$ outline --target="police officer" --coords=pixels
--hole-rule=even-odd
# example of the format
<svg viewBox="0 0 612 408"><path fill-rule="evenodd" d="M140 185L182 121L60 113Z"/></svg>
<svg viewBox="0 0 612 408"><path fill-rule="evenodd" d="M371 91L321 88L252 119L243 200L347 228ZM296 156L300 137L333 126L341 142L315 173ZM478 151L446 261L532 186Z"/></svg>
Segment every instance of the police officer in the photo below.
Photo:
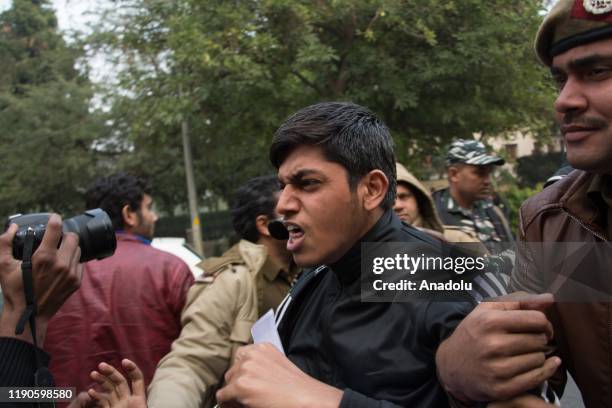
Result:
<svg viewBox="0 0 612 408"><path fill-rule="evenodd" d="M195 408L214 406L214 393L222 383L224 373L230 366L238 347L249 343L251 338L251 327L258 318L272 308L276 308L289 290L297 269L291 261L291 255L285 248L286 242L273 238L268 228L271 221L277 218L275 208L279 193L278 179L274 176L264 176L249 180L237 190L232 205L232 220L234 228L241 240L221 256L206 259L199 265L204 271L204 275L195 282L188 295L187 303L181 317L182 329L180 337L172 344L172 351L161 360L149 389L148 403L150 407L166 407L175 406Z"/></svg>
<svg viewBox="0 0 612 408"><path fill-rule="evenodd" d="M457 226L467 233L476 235L478 239L490 248L496 243L513 241L513 237L507 221L499 207L495 206L490 199L492 192L491 174L494 166L504 165L505 161L500 157L488 154L483 143L475 140L459 139L452 143L447 153L446 162L449 187L434 193L434 200L439 214L444 224Z"/></svg>

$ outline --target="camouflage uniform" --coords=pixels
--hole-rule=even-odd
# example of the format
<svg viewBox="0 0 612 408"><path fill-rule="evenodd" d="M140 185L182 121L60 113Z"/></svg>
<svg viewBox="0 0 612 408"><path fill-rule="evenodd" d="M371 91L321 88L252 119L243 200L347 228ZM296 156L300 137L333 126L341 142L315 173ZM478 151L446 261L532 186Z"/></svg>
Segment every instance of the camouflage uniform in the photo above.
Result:
<svg viewBox="0 0 612 408"><path fill-rule="evenodd" d="M475 202L472 210L468 210L460 207L450 195L448 188L435 193L436 197L436 202L440 201L444 207L445 216L443 221L450 225L458 226L463 231L478 238L482 243L493 242L503 242L488 214L494 207L493 203L487 200L482 200ZM443 211L438 208L438 212Z"/></svg>
<svg viewBox="0 0 612 408"><path fill-rule="evenodd" d="M502 211L489 200L480 200L475 202L471 210L463 208L452 198L448 188L435 192L433 196L438 212L444 224L455 225L465 232L476 236L491 249L491 244L498 242L510 242L514 240L506 219ZM446 159L447 166L460 163L478 166L503 165L505 161L500 157L488 154L483 143L479 141L459 139L451 144Z"/></svg>

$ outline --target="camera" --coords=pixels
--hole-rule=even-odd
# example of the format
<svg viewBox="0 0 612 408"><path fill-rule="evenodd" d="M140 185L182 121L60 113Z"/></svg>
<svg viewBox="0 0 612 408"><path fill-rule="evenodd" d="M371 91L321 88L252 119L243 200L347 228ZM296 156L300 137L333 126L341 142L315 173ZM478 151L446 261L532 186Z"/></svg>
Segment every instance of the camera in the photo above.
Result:
<svg viewBox="0 0 612 408"><path fill-rule="evenodd" d="M284 225L281 218L273 220L268 223L268 228L271 236L278 240L287 240L289 237L289 233L287 229Z"/></svg>
<svg viewBox="0 0 612 408"><path fill-rule="evenodd" d="M63 233L72 232L78 234L81 251L80 262L86 262L95 259L102 259L113 255L116 248L116 239L114 229L109 216L104 210L98 208L89 210L82 214L63 221ZM33 213L24 215L18 214L9 217L6 224L7 228L12 222L19 226L18 230L13 241L13 256L17 259L23 259L23 252L27 232L32 229L34 237L34 244L32 252L36 251L42 240L51 213Z"/></svg>

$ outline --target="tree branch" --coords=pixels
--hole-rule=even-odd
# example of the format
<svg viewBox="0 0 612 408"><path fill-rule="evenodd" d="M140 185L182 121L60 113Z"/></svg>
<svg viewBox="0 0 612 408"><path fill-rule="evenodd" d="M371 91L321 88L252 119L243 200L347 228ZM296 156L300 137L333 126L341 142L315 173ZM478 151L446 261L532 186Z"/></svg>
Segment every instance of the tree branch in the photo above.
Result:
<svg viewBox="0 0 612 408"><path fill-rule="evenodd" d="M318 93L320 94L318 95L323 95L324 93L320 87L319 87L314 83L306 78L296 70L291 70L292 74L299 78L303 83L310 87Z"/></svg>

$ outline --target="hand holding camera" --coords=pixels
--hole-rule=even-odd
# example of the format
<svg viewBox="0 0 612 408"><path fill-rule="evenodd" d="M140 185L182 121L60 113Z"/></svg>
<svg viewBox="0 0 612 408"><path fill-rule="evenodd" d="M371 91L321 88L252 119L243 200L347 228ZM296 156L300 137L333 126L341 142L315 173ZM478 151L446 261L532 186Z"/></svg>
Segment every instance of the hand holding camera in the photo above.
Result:
<svg viewBox="0 0 612 408"><path fill-rule="evenodd" d="M17 338L27 341L33 341L31 333L27 328L22 335L15 334L15 328L27 305L24 289L24 281L21 262L17 260L23 258L26 235L30 234L32 255L31 260L33 294L36 301L36 335L38 344L42 344L48 320L55 314L70 295L79 288L82 275L82 266L80 262L112 255L116 245L114 233L108 216L101 210L93 210L63 222L58 214L34 214L10 217L7 230L0 236L0 282L5 300L4 309L0 317L0 336Z"/></svg>
<svg viewBox="0 0 612 408"><path fill-rule="evenodd" d="M74 233L78 235L81 252L80 262L86 262L93 259L102 259L112 255L116 248L116 242L115 233L109 216L102 209L96 208L71 218L64 221L60 229L65 233ZM28 230L34 237L33 253L42 241L45 231L45 226L49 220L51 213L36 213L23 215L19 214L9 217L6 225L15 224L19 226L13 241L13 256L17 259L23 259L24 247Z"/></svg>

